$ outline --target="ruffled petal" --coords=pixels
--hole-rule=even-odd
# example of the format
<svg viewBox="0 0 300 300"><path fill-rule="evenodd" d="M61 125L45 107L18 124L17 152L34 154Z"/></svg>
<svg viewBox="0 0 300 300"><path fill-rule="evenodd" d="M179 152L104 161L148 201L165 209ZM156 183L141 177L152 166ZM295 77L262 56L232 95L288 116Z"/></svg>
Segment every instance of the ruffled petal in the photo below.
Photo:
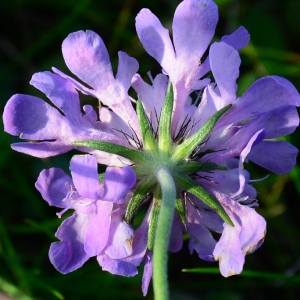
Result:
<svg viewBox="0 0 300 300"><path fill-rule="evenodd" d="M119 53L118 51L119 61L118 70L116 76L116 80L123 86L124 90L128 90L130 88L132 79L135 74L137 71L139 66L137 60L132 57L128 56L125 52L120 51Z"/></svg>
<svg viewBox="0 0 300 300"><path fill-rule="evenodd" d="M110 237L107 248L106 247L105 252L111 259L121 259L127 257L133 253L133 249L132 245L134 236L134 232L131 226L125 222L120 218L123 216L118 216L117 217L115 213L112 217L110 232Z"/></svg>
<svg viewBox="0 0 300 300"><path fill-rule="evenodd" d="M291 171L294 167L296 163L297 153L298 155L298 149L292 145L284 141L263 141L252 148L248 156L248 159L265 168L277 174L285 174Z"/></svg>
<svg viewBox="0 0 300 300"><path fill-rule="evenodd" d="M291 83L276 76L269 76L257 80L246 92L242 97L238 98L232 107L219 122L219 126L226 124L233 123L251 118L254 116L258 116L265 113L282 106L291 105L299 105L300 101L300 96L295 93L294 88Z"/></svg>
<svg viewBox="0 0 300 300"><path fill-rule="evenodd" d="M241 205L225 196L215 192L215 195L226 211L234 224L234 227L233 227L224 222L224 230L221 237L216 246L213 253L215 259L219 261L221 274L225 277L241 273L242 271L245 259L245 255L252 252L261 245L265 235L266 229L266 223L264 219L251 208Z"/></svg>
<svg viewBox="0 0 300 300"><path fill-rule="evenodd" d="M62 145L55 142L38 142L40 143L32 142L23 142L19 143L15 143L10 146L13 150L40 158L47 158L47 157L59 155L67 152L74 148L74 147L66 145Z"/></svg>
<svg viewBox="0 0 300 300"><path fill-rule="evenodd" d="M30 82L29 83L44 93L52 102L56 107L60 109L69 120L74 124L76 124L84 122L80 109L80 105L78 93L71 83L67 80L56 74L49 72L42 72L34 74Z"/></svg>
<svg viewBox="0 0 300 300"><path fill-rule="evenodd" d="M156 130L158 125L157 116L159 116L164 102L167 90L168 82L168 77L163 74L159 74L154 78L152 86L144 81L139 74L136 74L133 79L132 86L138 94L138 98L142 101L145 111L152 125L154 130Z"/></svg>
<svg viewBox="0 0 300 300"><path fill-rule="evenodd" d="M65 220L58 229L55 236L61 240L60 242L55 242L51 244L49 252L49 257L51 262L58 271L64 274L71 272L81 267L89 258L89 257L84 250L84 242L87 225L89 221L87 215L79 214L75 212L73 215Z"/></svg>
<svg viewBox="0 0 300 300"><path fill-rule="evenodd" d="M143 220L141 225L135 230L132 248L133 246L133 254L129 256L125 259L126 261L131 263L136 266L139 266L143 260L146 254L147 250L148 235L149 221L149 216L151 212L153 207L153 203L151 203L149 209L148 207L147 213Z"/></svg>
<svg viewBox="0 0 300 300"><path fill-rule="evenodd" d="M58 168L52 168L48 170L43 170L40 174L35 185L37 189L41 194L42 198L47 201L50 206L54 206L64 208L66 207L66 203L62 202L70 191L70 187L72 184L72 180L69 176L65 174L63 170Z"/></svg>
<svg viewBox="0 0 300 300"><path fill-rule="evenodd" d="M221 39L221 41L233 47L234 49L239 50L245 47L249 44L250 39L250 35L248 31L242 26L232 33L233 34L223 36Z"/></svg>
<svg viewBox="0 0 300 300"><path fill-rule="evenodd" d="M203 54L206 50L215 32L215 28L218 20L218 9L216 4L210 0L188 0L180 2L175 12L173 23L173 40L177 58L179 57L185 60L187 65L191 61L199 61Z"/></svg>
<svg viewBox="0 0 300 300"><path fill-rule="evenodd" d="M4 126L4 130L10 134L18 136L23 139L40 140L53 140L65 135L70 134L70 130L65 121L65 117L60 114L57 110L39 98L33 96L17 94L10 98L5 107L3 116Z"/></svg>
<svg viewBox="0 0 300 300"><path fill-rule="evenodd" d="M99 35L90 30L85 31L79 31L69 34L67 38L63 41L62 50L65 62L69 69L80 79L95 89L105 89L110 81L114 80L109 56L105 45Z"/></svg>
<svg viewBox="0 0 300 300"><path fill-rule="evenodd" d="M75 88L83 93L91 96L101 100L104 104L108 106L121 118L122 118L127 127L131 129L137 137L140 137L140 131L139 127L136 113L133 108L126 90L114 77L105 79L106 86L102 87L98 87L98 89L92 89L88 88L76 80L53 67L53 71L69 81ZM123 73L123 77L124 76L128 73ZM128 78L127 80L131 80L133 78ZM123 79L125 81L124 77Z"/></svg>
<svg viewBox="0 0 300 300"><path fill-rule="evenodd" d="M193 250L195 250L201 259L205 260L206 261L215 261L212 254L216 244L216 240L213 237L211 233L206 226L200 223L198 225L195 221L195 223L190 223L189 221L188 226L188 231L190 235L189 246L190 251L192 254Z"/></svg>
<svg viewBox="0 0 300 300"><path fill-rule="evenodd" d="M299 118L296 107L289 105L290 106L285 106L277 108L266 114L265 118L266 122L264 126L265 132L265 138L269 139L278 137L285 136L292 133L298 127L299 123Z"/></svg>
<svg viewBox="0 0 300 300"><path fill-rule="evenodd" d="M169 72L170 68L172 68L172 63L175 59L175 55L174 50L169 34L168 29L164 28L159 20L150 10L146 9L142 9L138 14L136 18L136 30L140 40L143 45L144 49L161 64L162 68Z"/></svg>
<svg viewBox="0 0 300 300"><path fill-rule="evenodd" d="M102 197L104 200L109 201L120 204L123 202L128 192L132 188L136 181L136 177L134 172L130 166L125 166L121 168L113 167L108 167L106 170L104 180L104 193Z"/></svg>
<svg viewBox="0 0 300 300"><path fill-rule="evenodd" d="M96 199L100 199L100 186L97 168L98 167L96 158L91 155L76 155L71 158L70 164L70 170L72 174L74 185L79 195L86 198Z"/></svg>
<svg viewBox="0 0 300 300"><path fill-rule="evenodd" d="M86 232L86 237L84 243L84 249L86 253L90 256L94 256L100 254L107 244L109 236L112 209L113 207L113 203L102 201L96 201L95 203L96 207L95 212L89 216L89 223Z"/></svg>
<svg viewBox="0 0 300 300"><path fill-rule="evenodd" d="M211 68L219 90L221 95L222 107L227 106L225 105L232 103L236 99L236 95L237 87L236 81L239 75L239 69L241 61L238 52L234 48L223 42L218 43L211 44L209 55Z"/></svg>
<svg viewBox="0 0 300 300"><path fill-rule="evenodd" d="M132 264L122 260L118 259L111 259L108 255L104 254L97 256L97 260L100 265L101 266L103 271L107 271L111 273L111 274L123 276L127 277L131 277L135 276L138 272L136 267Z"/></svg>

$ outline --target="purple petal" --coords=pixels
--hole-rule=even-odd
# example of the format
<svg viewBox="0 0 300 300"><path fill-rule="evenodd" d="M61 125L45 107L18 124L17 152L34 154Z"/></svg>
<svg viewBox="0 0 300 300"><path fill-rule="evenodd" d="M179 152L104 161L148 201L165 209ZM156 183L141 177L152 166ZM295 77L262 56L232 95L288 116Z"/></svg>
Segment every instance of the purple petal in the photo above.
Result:
<svg viewBox="0 0 300 300"><path fill-rule="evenodd" d="M70 170L72 174L74 185L79 195L87 198L94 199L100 199L100 186L97 168L97 161L95 157L91 155L74 155L70 162Z"/></svg>
<svg viewBox="0 0 300 300"><path fill-rule="evenodd" d="M146 296L148 291L149 286L153 271L152 264L152 257L150 252L148 251L145 258L145 262L143 275L142 282L142 288L143 296Z"/></svg>
<svg viewBox="0 0 300 300"><path fill-rule="evenodd" d="M236 95L237 87L236 81L239 75L239 68L241 60L237 51L233 48L225 43L222 42L218 43L214 43L210 48L209 56L210 60L211 68L219 90L222 98L223 106L232 103L236 99Z"/></svg>
<svg viewBox="0 0 300 300"><path fill-rule="evenodd" d="M128 90L130 88L132 79L135 74L137 71L139 66L137 60L129 56L124 52L120 51L121 52L118 52L119 57L119 61L118 70L116 76L116 80L123 86L124 90Z"/></svg>
<svg viewBox="0 0 300 300"><path fill-rule="evenodd" d="M20 143L16 143L11 145L12 149L16 151L20 152L40 158L44 158L52 156L54 156L65 153L69 151L75 147L65 145L61 145L55 142L38 142L40 143L32 142L22 142Z"/></svg>
<svg viewBox="0 0 300 300"><path fill-rule="evenodd" d="M266 222L261 216L256 213L254 209L241 205L236 202L231 200L224 195L217 194L217 197L233 222L235 227L233 227L225 223L224 226L224 230L220 239L217 244L213 253L215 259L219 261L221 274L226 277L241 273L245 259L245 255L252 252L260 246L264 238L266 229Z"/></svg>
<svg viewBox="0 0 300 300"><path fill-rule="evenodd" d="M63 170L58 168L52 168L48 170L43 170L40 174L35 185L37 189L41 194L42 198L47 201L50 206L54 206L64 208L66 207L66 203L62 202L70 191L70 188L72 184L72 180L69 176L65 174Z"/></svg>
<svg viewBox="0 0 300 300"><path fill-rule="evenodd" d="M212 254L216 244L216 240L213 237L211 233L205 225L198 223L187 223L188 225L188 231L190 235L189 246L189 247L191 254L194 249L198 254L200 258L206 261L215 261Z"/></svg>
<svg viewBox="0 0 300 300"><path fill-rule="evenodd" d="M136 177L134 172L131 167L125 166L122 168L112 167L108 167L106 170L104 180L104 193L102 197L104 200L109 201L120 204L123 202L128 192L132 188L136 181Z"/></svg>
<svg viewBox="0 0 300 300"><path fill-rule="evenodd" d="M219 260L219 265L221 274L225 277L228 277L237 274L241 274L245 260L245 256L243 254L240 244L239 236L240 228L236 229L235 227L234 229L228 228L228 225L226 224L222 235L220 239L217 244L213 253L215 260Z"/></svg>
<svg viewBox="0 0 300 300"><path fill-rule="evenodd" d="M83 245L85 237L86 229L88 222L88 215L78 214L75 212L73 215L65 220L58 229L55 236L61 240L60 242L55 242L51 244L49 252L49 257L51 262L58 271L64 274L71 272L77 269L83 265L89 258L84 249Z"/></svg>
<svg viewBox="0 0 300 300"><path fill-rule="evenodd" d="M132 244L134 236L134 232L131 226L122 220L120 216L113 215L111 225L110 232L110 236L107 247L104 252L112 259L121 259L127 257L132 254L133 250Z"/></svg>
<svg viewBox="0 0 300 300"><path fill-rule="evenodd" d="M300 106L300 98L299 93L295 87L291 82L286 79L285 78L274 75L271 77L279 84L287 88L295 97L295 102L293 104L296 106Z"/></svg>
<svg viewBox="0 0 300 300"><path fill-rule="evenodd" d="M41 72L33 75L30 84L34 86L45 94L65 115L65 116L75 124L82 122L82 115L80 109L79 97L77 92L71 83L65 79L58 75L50 72Z"/></svg>
<svg viewBox="0 0 300 300"><path fill-rule="evenodd" d="M10 134L19 136L24 139L41 140L49 140L56 139L60 134L67 133L68 129L65 122L65 118L54 108L39 98L27 95L16 94L10 98L5 107L3 115L4 126L4 130ZM61 124L58 128L57 124Z"/></svg>
<svg viewBox="0 0 300 300"><path fill-rule="evenodd" d="M80 79L95 89L104 89L109 81L113 80L113 77L111 65L108 53L105 45L99 35L92 31L88 30L86 32L80 31L69 34L62 44L62 50L65 62L69 69Z"/></svg>
<svg viewBox="0 0 300 300"><path fill-rule="evenodd" d="M284 174L290 172L294 167L296 163L296 158L298 153L298 149L292 145L284 141L263 141L252 148L247 158L259 165L277 174Z"/></svg>
<svg viewBox="0 0 300 300"><path fill-rule="evenodd" d="M250 36L247 30L242 26L236 30L236 31L229 35L226 35L221 38L221 41L231 46L237 50L239 50L245 47L249 44Z"/></svg>
<svg viewBox="0 0 300 300"><path fill-rule="evenodd" d="M264 115L264 117L266 120L264 127L265 131L265 138L269 139L278 137L285 136L292 133L298 127L299 123L299 118L296 107L288 105L290 106L279 107Z"/></svg>
<svg viewBox="0 0 300 300"><path fill-rule="evenodd" d="M139 266L143 260L146 254L147 249L148 235L149 221L149 217L153 207L153 201L147 211L146 215L143 220L142 223L137 229L134 234L133 244L132 246L133 250L133 254L126 258L126 261L131 263L136 266Z"/></svg>
<svg viewBox="0 0 300 300"><path fill-rule="evenodd" d="M175 59L175 55L173 46L167 29L163 27L159 20L150 10L146 9L142 9L138 14L136 18L136 27L137 33L142 44L145 50L160 63L163 69L168 70L172 64Z"/></svg>
<svg viewBox="0 0 300 300"><path fill-rule="evenodd" d="M161 109L164 102L168 85L168 77L163 74L159 74L154 78L152 86L144 81L139 74L135 74L132 86L138 94L138 98L142 101L145 111L148 117L152 124L154 131L158 127L157 120L154 114L160 115Z"/></svg>
<svg viewBox="0 0 300 300"><path fill-rule="evenodd" d="M127 127L131 129L139 138L140 136L140 130L138 125L138 121L136 113L133 108L129 97L125 88L121 83L112 76L105 77L104 82L105 86L101 86L99 81L99 86L94 89L91 89L86 87L74 79L67 75L57 69L53 68L53 71L61 76L71 82L74 87L83 93L91 96L101 100L104 104L110 107L118 116L122 118ZM133 78L124 79L127 73L126 72L119 75L125 83ZM127 59L127 64L131 60ZM125 65L121 67L124 69Z"/></svg>
<svg viewBox="0 0 300 300"><path fill-rule="evenodd" d="M138 272L136 267L132 264L125 261L119 259L115 260L110 258L105 254L103 255L99 255L98 254L97 259L103 271L107 271L111 273L111 274L123 276L127 277L131 277L135 276Z"/></svg>
<svg viewBox="0 0 300 300"><path fill-rule="evenodd" d="M299 105L300 101L299 93L297 96L291 84L286 80L283 81L280 77L269 76L260 79L255 82L242 97L237 99L232 108L224 116L218 125L233 123L238 121L245 120L254 116L260 115L269 111L277 108L281 106L292 105Z"/></svg>
<svg viewBox="0 0 300 300"><path fill-rule="evenodd" d="M218 9L216 4L210 0L187 0L181 2L176 9L173 22L173 39L176 53L176 57L181 57L186 59L189 61L195 59L199 61L209 44L214 35L215 29L218 19Z"/></svg>
<svg viewBox="0 0 300 300"><path fill-rule="evenodd" d="M112 209L113 207L113 203L102 201L95 201L96 207L95 212L91 215L89 215L89 223L86 232L86 237L84 243L84 249L86 253L90 256L94 256L100 254L107 244L109 236Z"/></svg>
<svg viewBox="0 0 300 300"><path fill-rule="evenodd" d="M178 214L176 213L175 212L174 217L171 232L169 248L169 251L173 252L177 252L181 250L183 243L183 238L184 228L182 224L181 220Z"/></svg>

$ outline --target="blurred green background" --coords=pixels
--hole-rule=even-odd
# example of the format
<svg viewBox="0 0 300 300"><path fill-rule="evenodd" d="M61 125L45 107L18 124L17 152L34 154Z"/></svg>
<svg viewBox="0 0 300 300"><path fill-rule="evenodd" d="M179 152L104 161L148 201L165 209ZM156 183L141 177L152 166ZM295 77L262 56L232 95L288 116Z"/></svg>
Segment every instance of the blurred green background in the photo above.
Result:
<svg viewBox="0 0 300 300"><path fill-rule="evenodd" d="M0 290L19 300L42 299L142 299L141 287L141 273L133 278L122 278L102 271L95 259L91 259L80 269L68 275L59 274L49 262L48 251L50 243L55 241L54 234L61 221L55 215L57 209L49 207L34 188L35 181L41 169L56 166L67 170L71 153L58 157L41 160L10 150L10 144L19 140L3 132L3 123L0 127L0 187L1 191L0 226ZM180 1L168 0L147 1L143 0L115 0L107 1L85 0L47 0L2 0L0 6L0 108L2 113L6 102L13 93L24 93L46 98L29 84L32 74L38 71L50 70L52 65L68 73L60 51L62 40L72 31L91 29L100 34L107 46L114 66L117 62L117 51L121 50L138 59L140 66L139 72L142 76L150 69L153 75L160 71L158 64L145 53L135 33L134 18L141 8L148 7L158 16L164 25L170 28L174 11ZM169 256L169 270L172 299L228 299L232 300L247 299L298 299L300 294L300 174L298 165L289 175L279 176L272 174L265 180L254 184L258 190L260 206L258 210L267 220L268 230L265 242L260 249L246 258L244 276L236 276L225 279L219 274L194 274L181 272L185 268L217 268L217 264L201 261L196 254L189 255L186 242L181 252ZM220 19L216 34L216 40L243 25L248 29L251 35L251 44L241 51L242 60L241 75L239 79L239 93L244 92L254 80L262 76L274 74L286 77L300 90L300 0L277 1L273 0L256 1L218 0ZM260 178L267 174L265 170L249 165L254 178ZM299 148L300 144L300 130L288 139ZM154 299L151 286L148 295L145 299ZM255 271L254 277L246 271Z"/></svg>

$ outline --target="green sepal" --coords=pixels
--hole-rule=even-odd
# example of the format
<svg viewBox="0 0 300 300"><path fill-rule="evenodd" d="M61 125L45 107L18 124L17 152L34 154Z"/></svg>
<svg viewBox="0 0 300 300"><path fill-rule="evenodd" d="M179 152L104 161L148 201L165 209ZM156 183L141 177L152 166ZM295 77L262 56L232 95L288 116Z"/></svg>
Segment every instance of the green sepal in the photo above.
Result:
<svg viewBox="0 0 300 300"><path fill-rule="evenodd" d="M204 123L202 127L194 134L189 138L187 139L181 144L177 146L173 154L172 159L174 161L178 161L186 159L192 152L209 134L213 129L218 120L220 119L222 115L223 115L230 109L232 105L230 104L218 111Z"/></svg>
<svg viewBox="0 0 300 300"><path fill-rule="evenodd" d="M162 199L161 189L159 187L154 191L153 200L153 205L150 214L149 219L148 236L147 247L150 251L153 250L154 240L155 240L155 236L157 225L158 218L161 205Z"/></svg>
<svg viewBox="0 0 300 300"><path fill-rule="evenodd" d="M179 194L177 190L177 192L175 206L175 208L185 228L186 228L186 212L185 205L183 203L182 199L181 199Z"/></svg>
<svg viewBox="0 0 300 300"><path fill-rule="evenodd" d="M216 198L215 198L204 189L187 176L183 175L178 176L174 175L174 179L178 186L184 190L194 195L200 199L203 202L214 210L225 222L231 226L235 226L234 225L230 218L222 206L218 201Z"/></svg>
<svg viewBox="0 0 300 300"><path fill-rule="evenodd" d="M147 162L149 158L147 154L137 150L128 148L124 146L108 142L100 141L90 141L84 140L86 141L78 141L71 143L75 146L78 146L103 151L114 154L119 155L139 164Z"/></svg>
<svg viewBox="0 0 300 300"><path fill-rule="evenodd" d="M142 104L140 100L138 100L137 103L136 108L137 114L139 121L140 126L143 139L143 145L145 150L157 150L157 144L153 136L153 134L147 117Z"/></svg>
<svg viewBox="0 0 300 300"><path fill-rule="evenodd" d="M224 170L228 169L224 167L211 162L201 162L193 161L189 161L187 162L183 162L183 163L176 166L176 172L184 173L189 174L194 173L200 171L204 172L208 172L214 170Z"/></svg>
<svg viewBox="0 0 300 300"><path fill-rule="evenodd" d="M126 222L131 224L133 221L133 219L141 205L143 201L153 188L155 186L156 182L154 177L145 177L140 180L128 205L126 210L124 219Z"/></svg>
<svg viewBox="0 0 300 300"><path fill-rule="evenodd" d="M161 110L159 122L159 131L158 142L159 148L162 152L167 154L171 152L172 147L171 128L172 114L173 110L174 98L173 88L172 84L169 84L168 90L166 96L163 106Z"/></svg>

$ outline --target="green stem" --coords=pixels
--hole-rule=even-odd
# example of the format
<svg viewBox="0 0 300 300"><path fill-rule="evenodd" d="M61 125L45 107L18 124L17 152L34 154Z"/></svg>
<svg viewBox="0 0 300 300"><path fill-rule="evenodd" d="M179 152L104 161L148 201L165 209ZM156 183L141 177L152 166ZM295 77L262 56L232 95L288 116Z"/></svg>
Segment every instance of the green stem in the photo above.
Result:
<svg viewBox="0 0 300 300"><path fill-rule="evenodd" d="M169 294L167 272L167 260L170 237L171 230L173 219L175 207L176 193L176 187L173 179L169 171L166 167L160 167L155 171L155 175L160 185L162 193L162 201L160 210L158 218L157 226L154 243L153 256L153 283L155 298L157 300L165 300L169 299Z"/></svg>

